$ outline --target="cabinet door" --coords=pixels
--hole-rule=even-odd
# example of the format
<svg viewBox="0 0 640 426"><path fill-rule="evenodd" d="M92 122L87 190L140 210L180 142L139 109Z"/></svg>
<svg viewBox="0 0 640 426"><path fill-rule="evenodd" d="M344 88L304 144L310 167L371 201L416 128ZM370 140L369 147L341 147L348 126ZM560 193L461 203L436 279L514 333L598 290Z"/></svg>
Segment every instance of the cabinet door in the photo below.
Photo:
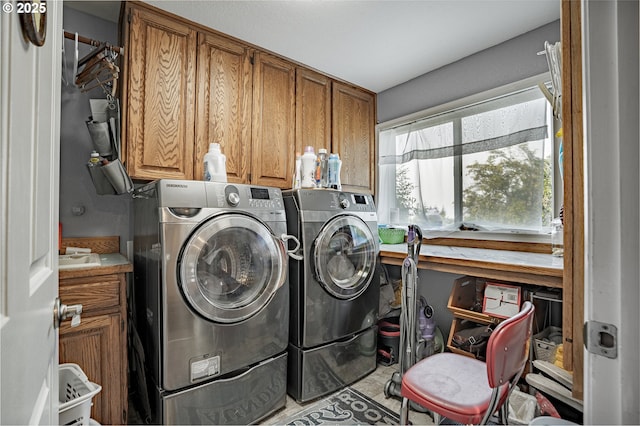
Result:
<svg viewBox="0 0 640 426"><path fill-rule="evenodd" d="M70 322L63 322L60 328L59 349L59 363L74 363L78 364L90 381L102 386L102 390L93 399L91 418L102 424L126 424L127 395L126 384L122 380L125 374L122 355L126 350L123 346L121 337L122 319L120 314L109 314L90 317L82 317L81 324L74 328L70 328Z"/></svg>
<svg viewBox="0 0 640 426"><path fill-rule="evenodd" d="M252 131L252 152L251 183L282 188L291 188L295 161L295 139L294 135L295 121L295 69L294 64L261 52L256 52L254 56Z"/></svg>
<svg viewBox="0 0 640 426"><path fill-rule="evenodd" d="M127 99L124 106L127 110L126 118L127 170L133 178L152 180L161 178L193 179L194 113L195 97L196 31L187 25L149 11L132 7L129 26Z"/></svg>
<svg viewBox="0 0 640 426"><path fill-rule="evenodd" d="M195 165L194 179L198 180L203 179L203 159L211 142L220 143L222 151L226 158L226 171L229 182L247 183L250 160L252 75L249 50L246 46L217 35L208 33L198 33L197 91Z"/></svg>
<svg viewBox="0 0 640 426"><path fill-rule="evenodd" d="M375 138L374 134L375 122L375 95L369 92L352 87L338 82L334 82L332 93L333 110L332 117L332 151L338 153L342 161L341 178L343 189L357 192L374 193L375 183Z"/></svg>
<svg viewBox="0 0 640 426"><path fill-rule="evenodd" d="M331 153L331 78L304 68L299 67L296 71L296 152L301 152L304 146L312 145L318 153L318 148L325 148Z"/></svg>

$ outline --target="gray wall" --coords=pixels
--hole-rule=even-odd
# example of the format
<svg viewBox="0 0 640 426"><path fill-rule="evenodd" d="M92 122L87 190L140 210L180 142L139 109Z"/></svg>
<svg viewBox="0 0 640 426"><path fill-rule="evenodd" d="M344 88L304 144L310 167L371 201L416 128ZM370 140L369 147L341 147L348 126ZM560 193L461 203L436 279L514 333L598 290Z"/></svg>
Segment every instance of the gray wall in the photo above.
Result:
<svg viewBox="0 0 640 426"><path fill-rule="evenodd" d="M65 38L64 47L63 72L70 81L68 86L62 81L61 103L60 156L60 221L63 227L63 237L120 236L120 252L126 255L126 242L132 238L132 201L130 195L97 195L86 166L93 147L85 122L91 114L88 100L94 98L105 99L105 93L99 88L83 93L73 85L73 71L75 42ZM117 45L118 41L118 25L64 6L63 11L63 28L67 31L97 40L104 41ZM93 47L79 42L79 59L91 51ZM84 214L80 215L74 214L74 209L85 209Z"/></svg>
<svg viewBox="0 0 640 426"><path fill-rule="evenodd" d="M554 43L560 40L560 21L558 20L500 44L418 77L379 93L377 97L377 111L379 123L400 117L524 79L549 71L546 56L536 54L544 49L544 41Z"/></svg>
<svg viewBox="0 0 640 426"><path fill-rule="evenodd" d="M447 305L454 280L465 275L462 275L428 270L418 269L418 294L426 299L427 303L433 307L434 311L433 317L437 325L443 333L445 344L448 337L453 317L452 313L448 310ZM401 280L401 267L397 266L385 265L391 280ZM391 313L397 315L397 312Z"/></svg>

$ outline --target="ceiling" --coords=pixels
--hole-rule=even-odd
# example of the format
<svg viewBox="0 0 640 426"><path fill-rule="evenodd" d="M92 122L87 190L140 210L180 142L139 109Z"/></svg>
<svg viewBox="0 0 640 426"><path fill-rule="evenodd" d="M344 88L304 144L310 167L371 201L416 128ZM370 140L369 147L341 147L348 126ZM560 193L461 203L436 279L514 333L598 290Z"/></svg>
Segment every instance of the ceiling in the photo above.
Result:
<svg viewBox="0 0 640 426"><path fill-rule="evenodd" d="M560 19L560 0L282 0L243 0L239 1L207 0L148 0L147 3L248 42L336 77L353 83L377 93L556 20ZM108 1L65 1L65 5L117 23L120 2Z"/></svg>

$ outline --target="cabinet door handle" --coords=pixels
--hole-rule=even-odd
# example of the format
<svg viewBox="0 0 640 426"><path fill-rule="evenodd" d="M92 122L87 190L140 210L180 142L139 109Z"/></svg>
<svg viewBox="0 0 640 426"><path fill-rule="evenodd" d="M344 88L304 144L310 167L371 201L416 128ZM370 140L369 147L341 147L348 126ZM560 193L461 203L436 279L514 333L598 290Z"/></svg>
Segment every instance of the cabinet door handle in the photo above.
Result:
<svg viewBox="0 0 640 426"><path fill-rule="evenodd" d="M75 327L79 325L81 321L81 315L83 306L80 304L70 305L62 304L59 298L56 298L54 305L53 318L54 324L54 328L59 328L61 322L67 319L71 319L71 327Z"/></svg>

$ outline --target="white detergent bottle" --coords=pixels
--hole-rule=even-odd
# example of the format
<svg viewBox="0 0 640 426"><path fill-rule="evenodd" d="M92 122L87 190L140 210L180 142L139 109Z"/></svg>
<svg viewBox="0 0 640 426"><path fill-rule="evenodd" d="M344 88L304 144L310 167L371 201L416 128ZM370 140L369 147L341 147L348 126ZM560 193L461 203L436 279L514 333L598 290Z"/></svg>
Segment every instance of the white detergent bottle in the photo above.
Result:
<svg viewBox="0 0 640 426"><path fill-rule="evenodd" d="M221 151L220 145L217 143L210 143L209 147L209 151L204 157L204 181L227 182L226 165L226 156Z"/></svg>
<svg viewBox="0 0 640 426"><path fill-rule="evenodd" d="M316 186L315 180L316 162L316 155L313 146L307 146L304 153L301 157L301 188L315 188Z"/></svg>
<svg viewBox="0 0 640 426"><path fill-rule="evenodd" d="M296 154L295 169L293 179L293 189L299 189L301 184L301 155L298 151Z"/></svg>

